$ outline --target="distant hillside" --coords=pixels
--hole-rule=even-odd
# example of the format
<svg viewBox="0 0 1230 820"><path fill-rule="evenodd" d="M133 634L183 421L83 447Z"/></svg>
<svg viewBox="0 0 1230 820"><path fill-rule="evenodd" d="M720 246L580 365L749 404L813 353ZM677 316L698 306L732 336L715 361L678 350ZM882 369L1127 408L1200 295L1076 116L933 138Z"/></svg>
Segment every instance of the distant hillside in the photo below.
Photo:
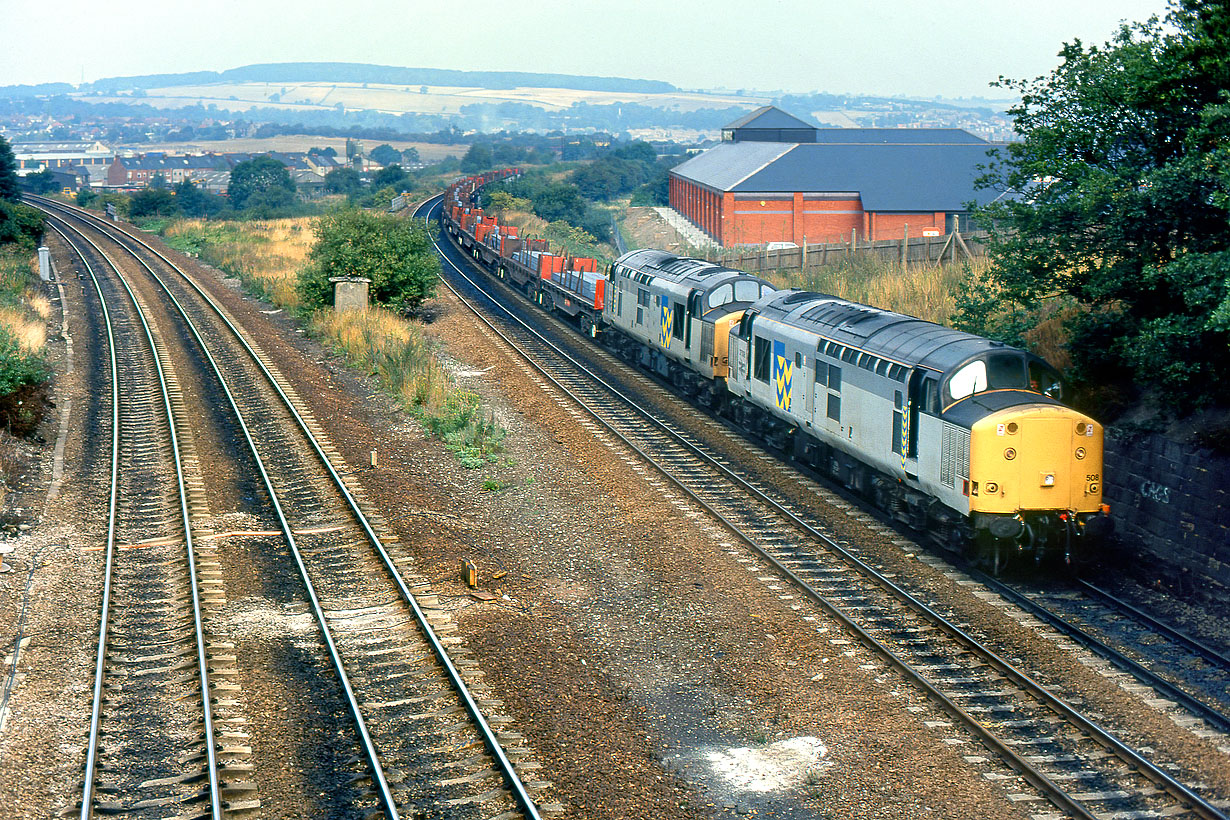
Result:
<svg viewBox="0 0 1230 820"><path fill-rule="evenodd" d="M477 87L504 89L518 87L551 88L632 93L669 93L677 89L667 82L613 77L601 77L519 72L492 72L382 66L367 64L322 62L299 62L249 65L220 72L207 71L108 78L84 85L79 90L108 94L126 90L156 88L224 82L257 82L280 83L313 82L366 83L412 86L421 85Z"/></svg>

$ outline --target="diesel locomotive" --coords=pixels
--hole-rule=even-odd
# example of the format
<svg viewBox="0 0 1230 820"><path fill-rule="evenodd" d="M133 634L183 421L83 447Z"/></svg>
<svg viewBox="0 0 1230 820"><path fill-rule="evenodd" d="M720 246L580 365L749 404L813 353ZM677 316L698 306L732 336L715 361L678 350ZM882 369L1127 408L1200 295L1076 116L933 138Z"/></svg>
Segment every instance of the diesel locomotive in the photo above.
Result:
<svg viewBox="0 0 1230 820"><path fill-rule="evenodd" d="M533 260L539 272L478 242L472 228L484 219L471 205L475 191L500 177L489 175L456 182L446 195L442 221L447 231L495 276L514 278L533 300L547 307L568 302L562 312L607 346L679 387L698 402L863 496L911 526L998 569L1015 553L1075 559L1079 549L1111 532L1109 510L1102 502L1102 425L1063 404L1065 384L1056 370L1029 352L909 316L818 293L778 289L759 277L708 262L649 249L631 251L613 262L601 286L562 292L557 268L572 269L573 262Z"/></svg>

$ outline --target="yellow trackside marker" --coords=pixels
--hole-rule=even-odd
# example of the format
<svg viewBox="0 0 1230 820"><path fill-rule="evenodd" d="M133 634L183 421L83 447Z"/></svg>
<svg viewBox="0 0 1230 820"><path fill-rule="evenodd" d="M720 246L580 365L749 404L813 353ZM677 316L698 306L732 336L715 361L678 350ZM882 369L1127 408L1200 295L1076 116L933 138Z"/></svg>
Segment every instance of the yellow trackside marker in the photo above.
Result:
<svg viewBox="0 0 1230 820"><path fill-rule="evenodd" d="M466 558L461 560L462 577L464 582L471 588L477 588L477 569L475 564Z"/></svg>
<svg viewBox="0 0 1230 820"><path fill-rule="evenodd" d="M378 465L377 450L372 450L370 454L370 464L372 468L376 468Z"/></svg>

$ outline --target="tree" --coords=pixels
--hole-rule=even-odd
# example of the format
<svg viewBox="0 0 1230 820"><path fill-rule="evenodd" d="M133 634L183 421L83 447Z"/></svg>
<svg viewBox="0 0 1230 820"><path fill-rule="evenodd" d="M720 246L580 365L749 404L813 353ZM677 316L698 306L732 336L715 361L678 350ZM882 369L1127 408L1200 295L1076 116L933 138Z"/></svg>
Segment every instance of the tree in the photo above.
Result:
<svg viewBox="0 0 1230 820"><path fill-rule="evenodd" d="M587 207L576 186L565 183L550 183L541 189L533 198L535 214L549 222L562 220L575 225L581 224Z"/></svg>
<svg viewBox="0 0 1230 820"><path fill-rule="evenodd" d="M372 187L377 188L392 187L400 191L408 186L412 179L400 165L393 164L375 173L372 178Z"/></svg>
<svg viewBox="0 0 1230 820"><path fill-rule="evenodd" d="M153 176L149 184L149 188L154 189L168 189L170 186L166 176L161 172L157 172Z"/></svg>
<svg viewBox="0 0 1230 820"><path fill-rule="evenodd" d="M375 303L411 312L433 295L440 271L440 263L428 232L422 223L355 209L347 209L334 212L318 220L314 227L316 241L310 253L311 262L300 275L299 290L306 304L317 307L333 303L333 292L329 277L356 276L370 278L370 297Z"/></svg>
<svg viewBox="0 0 1230 820"><path fill-rule="evenodd" d="M420 155L416 147L410 146L403 151L402 154L403 162L407 165L417 164L422 162Z"/></svg>
<svg viewBox="0 0 1230 820"><path fill-rule="evenodd" d="M400 163L402 159L401 153L388 144L381 144L369 152L370 158L375 162L383 166L389 166Z"/></svg>
<svg viewBox="0 0 1230 820"><path fill-rule="evenodd" d="M360 175L355 169L348 167L331 169L324 177L324 188L326 192L350 195L358 192L363 187Z"/></svg>
<svg viewBox="0 0 1230 820"><path fill-rule="evenodd" d="M179 214L179 204L171 191L165 188L147 188L133 194L130 201L129 215L133 217L166 216L173 216Z"/></svg>
<svg viewBox="0 0 1230 820"><path fill-rule="evenodd" d="M220 196L209 193L197 187L189 180L184 180L174 187L175 199L181 212L185 216L193 218L207 218L216 215L226 209L226 203Z"/></svg>
<svg viewBox="0 0 1230 820"><path fill-rule="evenodd" d="M1211 0L1173 0L1165 26L1157 19L1126 26L1105 46L1085 48L1078 40L1062 47L1060 64L1049 76L1030 81L1000 80L1022 98L1011 110L1021 142L1010 143L990 165L983 183L1006 194L979 214L991 231L992 270L962 299L959 323L974 332L1009 334L1035 324L1044 311L1069 315L1070 349L1078 381L1151 394L1180 415L1208 401L1230 401L1230 100L1230 6Z"/></svg>
<svg viewBox="0 0 1230 820"><path fill-rule="evenodd" d="M43 195L58 192L61 187L54 174L48 168L44 168L37 173L28 175L22 179L22 184L34 194Z"/></svg>
<svg viewBox="0 0 1230 820"><path fill-rule="evenodd" d="M19 180L16 173L17 167L17 162L9 144L4 138L0 136L0 200L15 202L19 200L20 194Z"/></svg>
<svg viewBox="0 0 1230 820"><path fill-rule="evenodd" d="M293 204L296 187L285 165L269 156L261 156L251 160L238 163L231 172L228 194L232 205L236 210L259 206L269 208L275 208Z"/></svg>
<svg viewBox="0 0 1230 820"><path fill-rule="evenodd" d="M493 154L491 144L484 142L475 142L468 150L461 161L461 170L465 173L476 173L489 169L493 163Z"/></svg>
<svg viewBox="0 0 1230 820"><path fill-rule="evenodd" d="M44 222L42 212L36 209L16 202L0 199L0 244L17 243L27 246L32 250L39 242L43 234Z"/></svg>

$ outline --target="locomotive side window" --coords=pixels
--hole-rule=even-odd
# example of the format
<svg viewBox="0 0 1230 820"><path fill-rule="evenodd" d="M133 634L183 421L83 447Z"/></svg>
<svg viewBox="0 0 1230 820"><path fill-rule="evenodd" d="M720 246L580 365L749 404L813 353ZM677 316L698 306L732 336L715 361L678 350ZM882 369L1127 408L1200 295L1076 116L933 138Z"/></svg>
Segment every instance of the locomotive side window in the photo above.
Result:
<svg viewBox="0 0 1230 820"><path fill-rule="evenodd" d="M755 337L754 361L754 378L768 384L770 375L770 361L771 341L758 336Z"/></svg>
<svg viewBox="0 0 1230 820"><path fill-rule="evenodd" d="M892 452L901 455L903 451L902 447L903 441L902 431L904 426L903 414L904 412L904 403L902 391L895 391L894 398L893 425L890 437L892 442Z"/></svg>
<svg viewBox="0 0 1230 820"><path fill-rule="evenodd" d="M825 363L818 360L816 362L814 377L814 380L817 385L826 385L828 380L828 370L829 366Z"/></svg>
<svg viewBox="0 0 1230 820"><path fill-rule="evenodd" d="M1063 400L1063 382L1058 372L1039 361L1031 361L1028 366L1029 374L1029 389L1035 392L1040 392L1056 400Z"/></svg>
<svg viewBox="0 0 1230 820"><path fill-rule="evenodd" d="M644 310L650 306L650 292L644 289L638 289L637 301L638 303L636 324L644 324Z"/></svg>
<svg viewBox="0 0 1230 820"><path fill-rule="evenodd" d="M922 387L923 391L921 409L925 412L937 415L941 412L939 389L939 380L929 376L924 379Z"/></svg>
<svg viewBox="0 0 1230 820"><path fill-rule="evenodd" d="M684 309L684 305L678 303L674 303L672 317L672 327L671 334L673 338L680 339L684 339L685 316Z"/></svg>

